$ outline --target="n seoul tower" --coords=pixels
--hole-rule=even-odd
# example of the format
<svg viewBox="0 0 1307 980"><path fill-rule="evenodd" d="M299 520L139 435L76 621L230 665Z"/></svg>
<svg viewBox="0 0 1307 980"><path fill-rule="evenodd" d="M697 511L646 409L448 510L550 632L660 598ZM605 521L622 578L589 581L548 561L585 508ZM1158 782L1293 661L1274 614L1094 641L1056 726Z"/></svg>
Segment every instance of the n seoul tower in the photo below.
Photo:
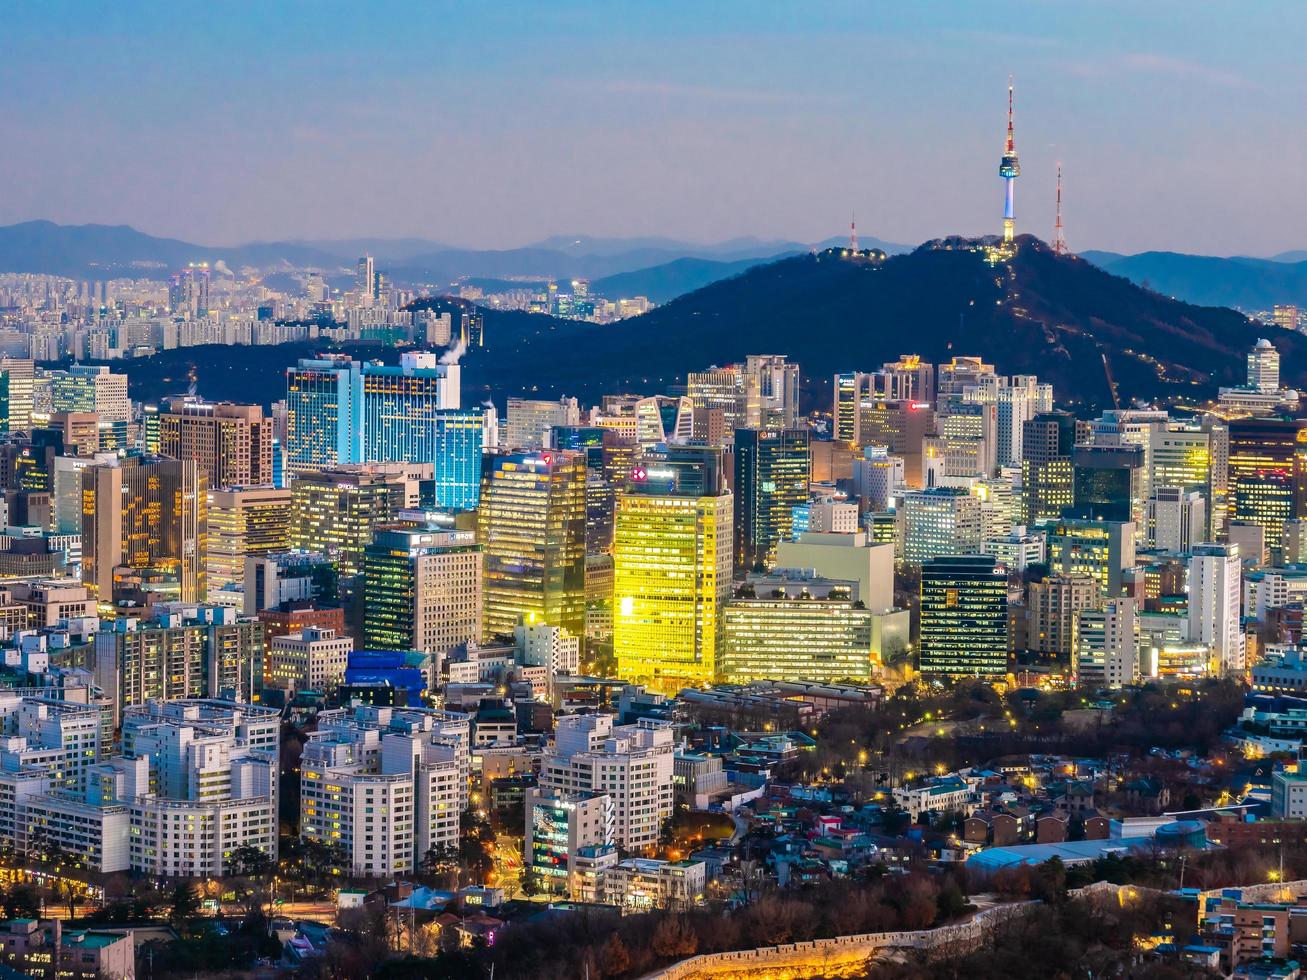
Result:
<svg viewBox="0 0 1307 980"><path fill-rule="evenodd" d="M1003 229L1003 241L1010 244L1014 238L1014 181L1020 174L1020 167L1015 147L1013 121L1013 86L1010 81L1008 92L1009 98L1007 133L1005 148L1000 164L999 173L1005 182L1005 199Z"/></svg>

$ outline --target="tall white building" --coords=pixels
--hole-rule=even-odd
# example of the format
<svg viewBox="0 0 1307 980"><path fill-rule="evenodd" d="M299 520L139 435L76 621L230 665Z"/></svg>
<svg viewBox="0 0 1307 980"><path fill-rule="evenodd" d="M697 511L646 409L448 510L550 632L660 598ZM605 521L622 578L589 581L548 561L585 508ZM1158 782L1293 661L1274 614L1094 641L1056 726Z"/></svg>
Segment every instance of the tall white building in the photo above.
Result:
<svg viewBox="0 0 1307 980"><path fill-rule="evenodd" d="M1229 544L1202 544L1194 548L1189 564L1188 633L1189 641L1206 644L1211 650L1211 670L1223 674L1243 670L1245 659L1245 639L1240 618L1241 606L1241 564L1238 546Z"/></svg>
<svg viewBox="0 0 1307 980"><path fill-rule="evenodd" d="M1186 492L1179 487L1155 487L1146 504L1146 544L1148 548L1182 553L1190 550L1194 543L1201 541L1206 535L1206 503L1204 497L1196 491Z"/></svg>
<svg viewBox="0 0 1307 980"><path fill-rule="evenodd" d="M853 478L854 492L867 501L867 509L872 512L888 510L905 483L905 463L903 457L890 455L886 446L866 446L862 457L853 461Z"/></svg>
<svg viewBox="0 0 1307 980"><path fill-rule="evenodd" d="M577 426L580 421L580 409L576 398L563 397L556 401L515 398L509 398L507 403L506 434L504 441L506 447L517 450L537 450L551 447L550 430L553 426Z"/></svg>
<svg viewBox="0 0 1307 980"><path fill-rule="evenodd" d="M904 530L904 560L919 565L936 557L978 554L985 533L980 499L961 488L943 487L909 492L902 497L901 508Z"/></svg>
<svg viewBox="0 0 1307 980"><path fill-rule="evenodd" d="M614 842L629 851L656 845L662 824L672 814L674 754L673 729L670 723L642 719L634 725L616 726L612 715L572 715L558 720L553 741L543 755L538 785L543 792L565 796L589 793L605 793L614 799Z"/></svg>
<svg viewBox="0 0 1307 980"><path fill-rule="evenodd" d="M1280 354L1268 339L1258 339L1255 346L1247 355L1247 386L1263 393L1277 393L1280 387Z"/></svg>
<svg viewBox="0 0 1307 980"><path fill-rule="evenodd" d="M1134 598L1120 597L1106 603L1102 609L1081 610L1078 615L1075 654L1078 681L1082 685L1098 685L1117 688L1133 684L1139 675L1137 602Z"/></svg>
<svg viewBox="0 0 1307 980"><path fill-rule="evenodd" d="M318 730L310 736L301 761L302 838L342 847L353 875L383 877L412 872L430 849L457 845L460 813L466 803L469 766L469 716L432 710L358 706L320 713Z"/></svg>

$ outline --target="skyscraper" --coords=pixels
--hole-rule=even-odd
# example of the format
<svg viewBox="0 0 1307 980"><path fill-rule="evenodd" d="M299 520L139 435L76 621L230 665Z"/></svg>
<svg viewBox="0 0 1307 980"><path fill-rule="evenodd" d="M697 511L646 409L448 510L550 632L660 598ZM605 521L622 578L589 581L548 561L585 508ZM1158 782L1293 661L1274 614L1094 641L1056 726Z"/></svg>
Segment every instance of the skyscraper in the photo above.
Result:
<svg viewBox="0 0 1307 980"><path fill-rule="evenodd" d="M1276 393L1280 386L1280 355L1274 346L1268 340L1261 338L1247 356L1247 386L1263 393Z"/></svg>
<svg viewBox="0 0 1307 980"><path fill-rule="evenodd" d="M208 496L209 533L206 560L206 574L209 590L222 589L234 583L243 583L246 558L286 551L290 546L293 505L291 490L268 487L240 488L210 490Z"/></svg>
<svg viewBox="0 0 1307 980"><path fill-rule="evenodd" d="M469 641L482 641L482 550L474 532L436 529L408 524L391 524L378 527L364 553L364 632L368 649L417 650L442 655Z"/></svg>
<svg viewBox="0 0 1307 980"><path fill-rule="evenodd" d="M1054 411L1039 414L1023 424L1022 483L1025 502L1025 523L1029 525L1061 516L1063 509L1074 503L1072 451L1077 439L1077 420L1068 412Z"/></svg>
<svg viewBox="0 0 1307 980"><path fill-rule="evenodd" d="M82 471L82 518L83 582L100 602L112 601L116 569L122 567L159 574L182 602L202 602L207 590L206 556L208 544L207 483L204 473L193 460L147 460L131 457L118 461L90 466Z"/></svg>
<svg viewBox="0 0 1307 980"><path fill-rule="evenodd" d="M738 429L735 438L734 524L736 565L744 570L769 569L774 566L777 544L792 537L793 508L806 502L809 494L810 469L809 438L807 429Z"/></svg>
<svg viewBox="0 0 1307 980"><path fill-rule="evenodd" d="M920 668L923 673L958 675L1001 675L1007 672L1008 624L1007 601L1007 573L991 556L941 556L922 566L920 590Z"/></svg>
<svg viewBox="0 0 1307 980"><path fill-rule="evenodd" d="M559 625L578 637L584 634L585 614L586 497L586 462L582 452L546 451L535 453L514 453L486 458L478 520L478 538L484 549L484 637L511 636L519 622Z"/></svg>
<svg viewBox="0 0 1307 980"><path fill-rule="evenodd" d="M442 364L429 352L404 352L398 366L359 363L345 359L302 360L287 372L286 471L291 474L354 463L416 462L434 464L435 506L453 509L475 508L480 490L480 467L485 421L482 409L460 410L460 370L458 364Z"/></svg>
<svg viewBox="0 0 1307 980"><path fill-rule="evenodd" d="M690 372L687 379L687 394L696 410L720 409L723 413L727 434L737 428L758 426L762 417L758 376L749 373L742 365L735 364L722 367L713 366L704 371Z"/></svg>
<svg viewBox="0 0 1307 980"><path fill-rule="evenodd" d="M371 305L377 294L377 279L373 257L369 255L358 258L356 280L356 289L364 305Z"/></svg>
<svg viewBox="0 0 1307 980"><path fill-rule="evenodd" d="M1020 167L1015 147L1013 119L1013 87L1010 83L1008 92L1009 98L1007 135L999 172L1005 183L1005 197L1003 227L1003 241L1008 244L1014 240L1014 188L1015 180L1020 174Z"/></svg>
<svg viewBox="0 0 1307 980"><path fill-rule="evenodd" d="M1211 671L1226 674L1243 671L1245 664L1245 642L1241 618L1241 563L1238 545L1204 544L1195 548L1189 566L1188 639L1207 644L1211 650Z"/></svg>
<svg viewBox="0 0 1307 980"><path fill-rule="evenodd" d="M1263 528L1267 542L1279 542L1286 521L1307 516L1307 421L1248 418L1231 421L1228 426L1229 438L1228 472L1231 519L1259 525Z"/></svg>
<svg viewBox="0 0 1307 980"><path fill-rule="evenodd" d="M1077 516L1097 518L1113 521L1134 521L1142 528L1144 515L1145 452L1142 446L1131 444L1075 446L1072 453L1073 485L1073 506Z"/></svg>
<svg viewBox="0 0 1307 980"><path fill-rule="evenodd" d="M291 534L291 546L299 550L325 552L335 561L342 577L356 576L362 569L364 548L371 542L373 528L390 520L393 513L403 506L404 485L393 476L359 467L349 467L301 474L292 481L293 519Z"/></svg>
<svg viewBox="0 0 1307 980"><path fill-rule="evenodd" d="M215 404L193 399L171 401L160 418L160 453L171 458L195 460L206 473L209 486L221 488L271 485L273 481L272 464L273 423L271 418L266 418L260 405L241 405L225 402Z"/></svg>
<svg viewBox="0 0 1307 980"><path fill-rule="evenodd" d="M619 677L666 691L710 682L716 676L721 612L732 585L733 501L721 475L719 457L709 452L695 453L689 447L660 459L647 459L636 465L628 487L618 498L614 550L614 649Z"/></svg>

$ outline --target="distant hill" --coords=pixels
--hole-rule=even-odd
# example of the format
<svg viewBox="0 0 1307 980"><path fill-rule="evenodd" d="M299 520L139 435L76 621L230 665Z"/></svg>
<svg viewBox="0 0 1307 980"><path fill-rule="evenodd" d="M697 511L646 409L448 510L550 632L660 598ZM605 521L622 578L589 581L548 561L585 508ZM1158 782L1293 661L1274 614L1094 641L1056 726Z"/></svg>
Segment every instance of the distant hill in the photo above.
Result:
<svg viewBox="0 0 1307 980"><path fill-rule="evenodd" d="M782 254L767 258L734 260L729 262L690 257L678 259L660 265L605 277L591 282L592 291L610 299L622 297L646 296L654 302L661 304L715 282L741 273L758 265L786 257Z"/></svg>
<svg viewBox="0 0 1307 980"><path fill-rule="evenodd" d="M1290 252L1272 259L1240 257L1223 258L1170 252L1146 252L1133 255L1088 251L1080 256L1108 271L1168 296L1199 304L1229 306L1249 311L1270 310L1275 304L1292 303L1307 307L1307 255L1301 260L1289 260Z"/></svg>
<svg viewBox="0 0 1307 980"><path fill-rule="evenodd" d="M224 262L233 269L251 265L259 268L292 267L315 267L334 268L340 265L339 258L305 246L283 243L265 243L234 247L211 247L147 235L127 226L90 225L68 226L45 221L34 221L0 227L0 271L43 273L81 278L135 277L162 278L190 262Z"/></svg>
<svg viewBox="0 0 1307 980"><path fill-rule="evenodd" d="M464 405L521 394L552 398L567 393L595 403L604 392L657 393L685 383L685 372L741 359L749 353L783 353L800 362L804 397L809 405L828 405L830 378L842 370L870 370L902 353L918 353L935 364L963 354L981 355L1004 373L1033 373L1054 384L1059 402L1089 409L1111 406L1102 356L1107 355L1123 404L1135 398L1192 401L1211 397L1218 385L1242 382L1245 352L1267 330L1233 310L1188 305L1142 289L1078 257L1056 255L1043 242L1024 236L1014 259L992 267L961 238L937 241L880 262L850 261L835 249L755 266L676 299L644 316L605 326L513 311L484 310L487 347L469 349L463 357ZM199 393L214 399L269 401L282 396L284 368L324 344L250 348L197 348L168 351L129 366L133 398L156 398L185 389L193 373ZM1307 336L1277 332L1285 383L1307 388ZM391 349L361 346L350 349L355 356L395 358Z"/></svg>

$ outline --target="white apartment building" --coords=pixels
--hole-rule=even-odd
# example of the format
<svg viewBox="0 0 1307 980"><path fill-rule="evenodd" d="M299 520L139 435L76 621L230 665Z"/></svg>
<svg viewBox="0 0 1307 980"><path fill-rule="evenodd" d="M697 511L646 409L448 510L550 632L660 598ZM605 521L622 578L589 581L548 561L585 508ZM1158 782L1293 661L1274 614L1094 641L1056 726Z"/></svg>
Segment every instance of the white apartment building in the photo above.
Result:
<svg viewBox="0 0 1307 980"><path fill-rule="evenodd" d="M276 637L272 640L265 660L264 685L280 688L291 693L304 690L325 691L335 687L343 680L349 657L354 648L352 637L340 635L333 629L305 627L298 636L291 635Z"/></svg>
<svg viewBox="0 0 1307 980"><path fill-rule="evenodd" d="M615 727L613 715L572 715L558 720L553 741L542 757L539 785L542 790L554 794L604 793L612 797L615 805L615 843L628 850L656 845L663 822L672 814L673 800L674 745L672 724L643 719L633 725Z"/></svg>
<svg viewBox="0 0 1307 980"><path fill-rule="evenodd" d="M354 875L381 877L413 872L429 849L457 845L460 813L467 800L469 722L466 715L422 709L399 709L360 706L323 713L317 730L306 745L301 765L302 816L300 837L342 847Z"/></svg>
<svg viewBox="0 0 1307 980"><path fill-rule="evenodd" d="M211 877L225 875L232 852L243 845L255 846L275 861L277 853L277 782L279 716L274 709L223 701L185 700L130 707L124 715L124 755L84 767L76 788L53 777L56 769L42 762L0 774L0 836L10 837L21 852L42 839L80 857L90 869L108 872L127 870L162 876Z"/></svg>
<svg viewBox="0 0 1307 980"><path fill-rule="evenodd" d="M1221 674L1243 670L1245 661L1245 640L1241 620L1241 564L1238 546L1229 544L1205 544L1194 547L1189 566L1188 640L1208 645L1212 652L1212 670Z"/></svg>

